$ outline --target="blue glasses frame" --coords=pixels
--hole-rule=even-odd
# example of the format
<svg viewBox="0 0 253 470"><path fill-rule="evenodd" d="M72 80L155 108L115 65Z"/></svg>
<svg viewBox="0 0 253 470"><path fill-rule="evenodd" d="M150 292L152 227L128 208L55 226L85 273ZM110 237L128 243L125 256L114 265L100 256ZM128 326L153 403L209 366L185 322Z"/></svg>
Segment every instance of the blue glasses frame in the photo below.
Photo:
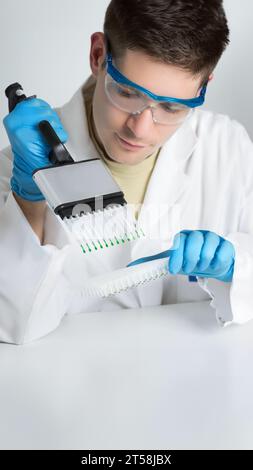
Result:
<svg viewBox="0 0 253 470"><path fill-rule="evenodd" d="M130 86L140 91L151 98L153 100L161 102L170 102L179 103L191 108L194 108L200 106L204 103L207 86L207 82L202 86L199 96L194 98L188 99L182 99L170 97L161 96L153 94L153 93L146 89L131 81L126 77L118 70L113 66L112 61L112 54L107 52L106 59L107 69L107 73L117 82L126 85Z"/></svg>

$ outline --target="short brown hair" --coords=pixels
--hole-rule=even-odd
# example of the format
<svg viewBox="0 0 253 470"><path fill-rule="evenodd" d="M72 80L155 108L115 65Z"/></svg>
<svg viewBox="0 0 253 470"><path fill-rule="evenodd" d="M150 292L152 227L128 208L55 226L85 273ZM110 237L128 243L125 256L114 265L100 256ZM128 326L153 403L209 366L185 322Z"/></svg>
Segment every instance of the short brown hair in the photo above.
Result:
<svg viewBox="0 0 253 470"><path fill-rule="evenodd" d="M158 61L174 65L191 73L195 76L201 76L203 84L215 67L229 42L229 30L222 0L111 0L105 15L104 26L104 33L115 59L123 57L126 49L142 51Z"/></svg>

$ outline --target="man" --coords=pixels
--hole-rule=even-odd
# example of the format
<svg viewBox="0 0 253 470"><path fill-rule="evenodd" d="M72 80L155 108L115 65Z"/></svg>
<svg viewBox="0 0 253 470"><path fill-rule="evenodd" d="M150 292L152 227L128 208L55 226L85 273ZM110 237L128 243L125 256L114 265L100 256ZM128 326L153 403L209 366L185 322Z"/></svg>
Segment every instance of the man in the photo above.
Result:
<svg viewBox="0 0 253 470"><path fill-rule="evenodd" d="M165 0L130 1L112 0L107 9L103 33L94 33L91 37L90 63L93 74L68 103L56 112L44 101L35 98L21 103L3 120L11 145L1 156L1 186L0 245L2 265L0 276L0 329L2 342L24 343L44 335L56 328L64 315L79 312L134 307L212 298L217 318L223 325L232 322L242 323L253 316L253 304L251 290L253 275L253 222L252 213L253 145L243 127L226 116L214 114L200 109L215 67L229 41L229 31L221 0L197 1ZM124 192L127 202L136 205L136 214L145 221L145 208L150 204L159 205L167 203L169 212L177 203L180 207L180 220L183 230L176 234L177 247L170 258L166 279L114 296L111 300L91 299L83 297L82 286L86 279L99 273L124 265L120 253L113 250L103 258L102 269L99 256L82 257L67 242L62 228L49 210L42 195L31 177L33 169L49 165L48 149L37 128L38 122L44 119L49 121L76 160L98 156L103 160ZM189 282L188 275L192 276L199 282ZM160 256L164 256L164 247L161 243Z"/></svg>

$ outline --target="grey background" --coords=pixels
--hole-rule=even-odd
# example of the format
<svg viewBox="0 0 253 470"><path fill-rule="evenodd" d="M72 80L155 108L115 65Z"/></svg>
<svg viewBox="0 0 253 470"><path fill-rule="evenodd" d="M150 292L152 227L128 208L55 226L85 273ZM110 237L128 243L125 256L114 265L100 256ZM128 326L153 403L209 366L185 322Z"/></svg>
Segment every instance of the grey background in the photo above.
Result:
<svg viewBox="0 0 253 470"><path fill-rule="evenodd" d="M68 101L90 72L89 65L89 57L90 35L96 31L102 31L104 13L110 0L94 0L90 2L82 0L42 0L23 0L19 2L15 0L0 0L0 53L1 63L0 86L0 149L9 143L1 121L8 111L4 90L10 83L18 81L22 84L25 91L28 95L36 94L47 101L53 106L58 106ZM252 51L253 41L252 36L253 14L253 5L252 0L225 0L224 4L228 18L231 31L231 43L222 58L215 71L214 80L210 83L205 107L215 111L227 114L244 124L253 139L252 100L253 68Z"/></svg>

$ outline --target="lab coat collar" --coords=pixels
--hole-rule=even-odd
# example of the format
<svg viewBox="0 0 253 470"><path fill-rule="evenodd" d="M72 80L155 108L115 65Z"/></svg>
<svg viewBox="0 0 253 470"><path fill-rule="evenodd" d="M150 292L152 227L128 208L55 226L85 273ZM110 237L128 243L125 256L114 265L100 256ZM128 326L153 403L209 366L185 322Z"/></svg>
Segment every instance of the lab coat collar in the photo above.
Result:
<svg viewBox="0 0 253 470"><path fill-rule="evenodd" d="M64 127L69 135L68 141L65 145L74 161L88 160L94 158L100 158L98 153L89 135L88 125L82 91L83 85L84 87L88 80L81 86L70 100L70 101L60 108L56 109Z"/></svg>

